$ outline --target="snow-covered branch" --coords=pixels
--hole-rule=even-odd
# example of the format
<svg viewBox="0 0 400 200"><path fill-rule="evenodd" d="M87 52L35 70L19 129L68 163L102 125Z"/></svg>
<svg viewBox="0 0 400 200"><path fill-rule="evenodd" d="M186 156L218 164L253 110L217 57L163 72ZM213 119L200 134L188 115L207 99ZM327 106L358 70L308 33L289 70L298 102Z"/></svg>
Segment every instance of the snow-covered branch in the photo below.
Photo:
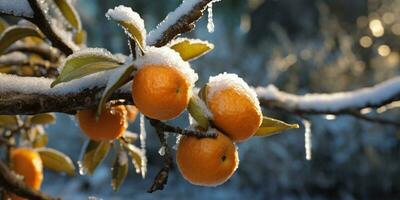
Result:
<svg viewBox="0 0 400 200"><path fill-rule="evenodd" d="M259 97L261 103L265 106L281 109L291 112L302 114L336 114L347 113L351 111L358 111L364 108L378 108L389 103L400 100L400 77L396 77L374 86L347 92L342 92L327 94L314 94L296 95L281 91L279 89L272 85L265 87L259 87L255 89Z"/></svg>

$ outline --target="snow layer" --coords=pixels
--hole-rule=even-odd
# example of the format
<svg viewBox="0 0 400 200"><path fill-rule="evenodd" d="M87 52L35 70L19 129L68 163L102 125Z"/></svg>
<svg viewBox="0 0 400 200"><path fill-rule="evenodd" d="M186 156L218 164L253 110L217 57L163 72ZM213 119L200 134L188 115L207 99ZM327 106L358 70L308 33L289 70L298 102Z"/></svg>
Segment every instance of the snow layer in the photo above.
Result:
<svg viewBox="0 0 400 200"><path fill-rule="evenodd" d="M177 69L186 76L194 87L194 83L198 80L198 76L197 73L193 70L188 62L182 60L180 56L180 54L173 50L168 47L159 47L161 48L153 47L147 47L144 56L140 57L135 61L135 65L140 69L142 67L146 65L155 64L160 64L175 68Z"/></svg>
<svg viewBox="0 0 400 200"><path fill-rule="evenodd" d="M370 106L379 105L380 103L400 95L400 77L396 77L376 85L375 86L348 92L341 92L329 94L308 94L301 96L291 94L281 91L273 85L270 85L266 87L260 87L256 88L256 92L261 99L266 100L277 101L283 104L289 109L299 109L326 112L333 112L351 108L357 109Z"/></svg>
<svg viewBox="0 0 400 200"><path fill-rule="evenodd" d="M177 7L175 11L169 13L163 21L153 30L147 35L147 43L148 45L152 45L156 43L162 36L163 33L172 25L176 23L179 18L186 14L190 12L193 7L199 2L202 0L184 0L178 8Z"/></svg>
<svg viewBox="0 0 400 200"><path fill-rule="evenodd" d="M258 110L261 111L260 104L255 91L249 87L247 83L241 78L236 74L228 73L224 72L216 76L210 76L208 84L209 88L207 98L210 99L212 98L214 94L229 87L233 87L236 89L243 91L246 95L250 97L251 101L256 105Z"/></svg>
<svg viewBox="0 0 400 200"><path fill-rule="evenodd" d="M33 16L34 13L27 0L0 0L0 12L16 16L30 17L34 17Z"/></svg>
<svg viewBox="0 0 400 200"><path fill-rule="evenodd" d="M2 55L0 57L0 63L4 65L8 65L11 64L11 65L15 63L25 63L29 61L29 59L27 55L23 53L19 52L13 52L8 54Z"/></svg>

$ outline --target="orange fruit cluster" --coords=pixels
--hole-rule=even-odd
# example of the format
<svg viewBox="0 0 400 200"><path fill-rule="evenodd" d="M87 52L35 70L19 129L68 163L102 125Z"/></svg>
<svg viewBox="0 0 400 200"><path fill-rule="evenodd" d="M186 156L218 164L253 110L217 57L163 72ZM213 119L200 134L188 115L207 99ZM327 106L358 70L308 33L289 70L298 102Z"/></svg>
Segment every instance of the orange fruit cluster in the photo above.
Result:
<svg viewBox="0 0 400 200"><path fill-rule="evenodd" d="M26 185L36 190L39 190L41 186L43 178L43 168L42 161L39 154L35 151L31 149L25 148L12 149L10 158L11 164L11 169L17 174L22 176L24 181ZM13 200L20 200L25 199L13 194L9 197Z"/></svg>
<svg viewBox="0 0 400 200"><path fill-rule="evenodd" d="M207 85L201 90L199 95L204 101L212 116L212 123L217 129L218 136L216 139L210 138L199 139L195 137L184 136L179 142L176 158L179 169L184 178L192 184L206 186L215 186L223 183L229 179L234 173L239 163L237 149L234 142L241 142L253 136L260 126L262 121L262 115L256 95L243 80L236 75L232 74L221 74L216 77L212 77Z"/></svg>
<svg viewBox="0 0 400 200"><path fill-rule="evenodd" d="M83 131L90 139L98 141L113 140L119 138L125 131L127 127L127 115L128 115L126 107L122 105L117 106L107 106L103 109L97 120L96 117L96 110L92 109L82 110L77 112L77 117L80 127Z"/></svg>

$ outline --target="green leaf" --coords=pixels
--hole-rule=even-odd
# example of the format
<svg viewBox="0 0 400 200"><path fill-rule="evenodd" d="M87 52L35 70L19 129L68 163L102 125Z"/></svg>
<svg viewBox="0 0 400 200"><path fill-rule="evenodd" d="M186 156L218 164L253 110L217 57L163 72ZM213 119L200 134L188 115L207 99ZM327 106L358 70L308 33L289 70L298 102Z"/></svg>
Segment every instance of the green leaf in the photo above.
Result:
<svg viewBox="0 0 400 200"><path fill-rule="evenodd" d="M82 27L81 25L81 21L77 12L70 2L66 0L54 0L54 2L57 6L65 18L73 27L79 31L80 31Z"/></svg>
<svg viewBox="0 0 400 200"><path fill-rule="evenodd" d="M28 26L10 26L4 30L0 36L0 54L4 53L5 50L15 42L26 37L31 36L42 38L44 38L42 34L37 28Z"/></svg>
<svg viewBox="0 0 400 200"><path fill-rule="evenodd" d="M55 121L55 115L51 113L40 113L42 114L38 114L31 117L30 120L31 124L37 125L38 124L47 124L54 123Z"/></svg>
<svg viewBox="0 0 400 200"><path fill-rule="evenodd" d="M97 48L88 48L76 52L68 57L66 59L63 65L63 69L58 77L51 85L51 88L60 83L66 82L86 76L95 73L102 71L113 69L119 66L121 61L106 50Z"/></svg>
<svg viewBox="0 0 400 200"><path fill-rule="evenodd" d="M142 150L135 146L131 144L122 143L128 152L129 156L132 158L132 163L133 163L136 170L136 173L141 173L143 178L145 177L147 168L146 163L146 158Z"/></svg>
<svg viewBox="0 0 400 200"><path fill-rule="evenodd" d="M188 111L193 118L195 119L199 126L207 130L209 126L209 120L210 120L209 116L211 115L207 107L203 101L196 95L193 95L190 100L188 106Z"/></svg>
<svg viewBox="0 0 400 200"><path fill-rule="evenodd" d="M71 159L66 155L54 149L48 148L39 148L35 150L39 153L39 154L42 160L44 167L60 173L66 173L72 177L75 173L75 167Z"/></svg>
<svg viewBox="0 0 400 200"><path fill-rule="evenodd" d="M178 52L182 58L183 60L187 61L196 59L214 49L214 45L206 41L202 41L197 39L179 38L179 39L172 41L170 45L169 44L170 48Z"/></svg>
<svg viewBox="0 0 400 200"><path fill-rule="evenodd" d="M18 119L16 115L0 115L0 127L3 126L7 127L12 126L17 126L18 124Z"/></svg>
<svg viewBox="0 0 400 200"><path fill-rule="evenodd" d="M127 153L125 151L121 150L122 151L119 151L113 165L112 170L112 187L114 191L118 191L120 187L124 181L128 173L128 169L129 165Z"/></svg>
<svg viewBox="0 0 400 200"><path fill-rule="evenodd" d="M90 140L86 147L85 152L81 161L83 169L90 175L92 175L95 170L100 163L104 160L108 153L110 148L110 142L108 141L98 141Z"/></svg>
<svg viewBox="0 0 400 200"><path fill-rule="evenodd" d="M0 18L0 33L2 33L9 25L3 18Z"/></svg>
<svg viewBox="0 0 400 200"><path fill-rule="evenodd" d="M277 133L283 131L290 129L297 128L295 129L299 128L299 125L297 124L288 124L282 121L264 116L263 119L261 126L259 128L255 134L255 136L269 136Z"/></svg>
<svg viewBox="0 0 400 200"><path fill-rule="evenodd" d="M132 79L131 77L132 73L136 70L136 68L132 63L128 63L118 68L111 74L106 87L103 93L99 104L97 110L97 116L99 116L103 107L105 106L105 104L115 90L116 90L128 82Z"/></svg>

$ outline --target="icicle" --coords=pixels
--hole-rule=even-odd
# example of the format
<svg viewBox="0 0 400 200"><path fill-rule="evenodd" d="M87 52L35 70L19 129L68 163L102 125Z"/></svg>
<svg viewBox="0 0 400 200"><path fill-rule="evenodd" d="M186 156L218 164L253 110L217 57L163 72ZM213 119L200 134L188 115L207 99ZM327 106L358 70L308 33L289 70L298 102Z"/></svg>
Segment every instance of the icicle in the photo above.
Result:
<svg viewBox="0 0 400 200"><path fill-rule="evenodd" d="M305 130L304 134L305 140L305 148L306 160L311 160L312 158L312 139L311 124L310 122L306 120L302 120L302 122L304 126Z"/></svg>
<svg viewBox="0 0 400 200"><path fill-rule="evenodd" d="M140 139L141 149L144 156L143 157L141 169L142 173L142 177L144 178L146 174L147 165L146 148L146 138L145 121L144 114L140 113Z"/></svg>
<svg viewBox="0 0 400 200"><path fill-rule="evenodd" d="M209 33L213 33L214 31L215 25L214 27L213 16L213 7L212 9L214 1L212 1L208 6L208 10L207 8L208 14L208 21L207 28Z"/></svg>
<svg viewBox="0 0 400 200"><path fill-rule="evenodd" d="M166 150L165 146L163 146L159 149L158 153L162 156L166 155L165 154L165 150Z"/></svg>

